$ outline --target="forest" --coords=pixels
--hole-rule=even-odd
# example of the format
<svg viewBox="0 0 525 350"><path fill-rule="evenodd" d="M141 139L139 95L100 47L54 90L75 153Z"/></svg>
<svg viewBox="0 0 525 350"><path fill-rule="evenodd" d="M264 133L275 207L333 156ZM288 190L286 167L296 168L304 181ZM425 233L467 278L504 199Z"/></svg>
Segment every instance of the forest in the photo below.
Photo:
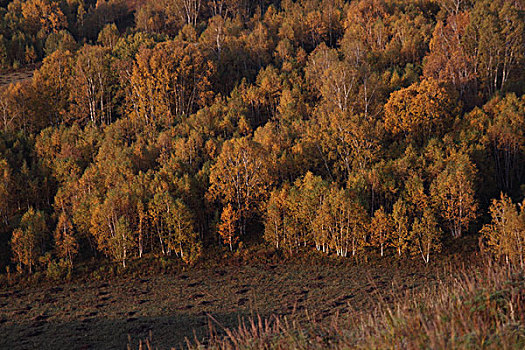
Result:
<svg viewBox="0 0 525 350"><path fill-rule="evenodd" d="M509 265L525 267L525 2L521 0L140 0L4 0L0 2L0 63L3 73L36 65L33 78L0 87L0 270L28 275L57 268L68 272L87 260L113 261L123 266L152 256L169 258L190 265L206 260L210 250L239 251L252 244L264 244L292 257L308 249L322 255L361 259L388 256L431 263L464 236L472 236L477 248Z"/></svg>

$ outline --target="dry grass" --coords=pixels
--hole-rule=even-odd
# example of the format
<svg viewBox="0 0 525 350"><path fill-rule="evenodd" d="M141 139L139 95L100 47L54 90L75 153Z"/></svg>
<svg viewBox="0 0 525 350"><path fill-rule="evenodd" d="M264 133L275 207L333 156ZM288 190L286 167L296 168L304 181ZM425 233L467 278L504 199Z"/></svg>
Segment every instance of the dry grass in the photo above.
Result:
<svg viewBox="0 0 525 350"><path fill-rule="evenodd" d="M131 349L199 348L252 349L387 348L524 348L524 272L492 265L484 268L475 253L467 256L451 254L428 266L417 260L398 260L394 258L384 258L358 262L348 259L316 259L307 255L291 260L265 256L257 260L227 259L219 254L214 263L207 261L193 267L163 261L158 267L155 261L131 263L123 273L110 264L84 274L77 272L69 282L45 282L44 277L21 280L9 286L0 284L0 348L19 349L54 349L58 348L119 349L128 344ZM461 267L464 261L469 261L469 268Z"/></svg>
<svg viewBox="0 0 525 350"><path fill-rule="evenodd" d="M59 348L120 349L128 343L137 349L139 339L145 339L152 331L155 348L165 349L171 346L182 347L186 338L193 339L194 335L201 341L207 338L209 315L226 328L235 328L242 319L250 319L259 315L268 319L274 314L296 320L302 324L310 322L325 324L338 313L341 320L352 316L352 309L370 311L374 306L376 295L382 290L390 290L395 294L408 289L417 289L436 281L437 266L426 266L418 261L400 261L384 259L373 263L356 263L349 260L336 259L328 261L299 260L283 262L249 263L224 260L219 263L187 268L180 267L164 274L156 270L136 276L127 272L122 275L111 273L107 267L93 274L93 278L80 279L75 276L71 282L44 283L38 279L30 283L17 283L0 289L0 348L19 349L54 349ZM141 271L148 271L148 264L141 264Z"/></svg>
<svg viewBox="0 0 525 350"><path fill-rule="evenodd" d="M17 70L13 70L0 74L0 87L3 87L13 83L23 82L32 79L35 69L39 68L39 65L35 64L21 68Z"/></svg>
<svg viewBox="0 0 525 350"><path fill-rule="evenodd" d="M241 324L238 328L230 329L222 326L219 321L211 318L210 337L205 343L197 340L188 343L189 347L195 349L343 349L355 348L376 349L525 349L525 271L491 264L486 267L476 267L455 271L445 270L442 278L438 284L401 295L386 295L380 299L372 312L368 313L364 312L359 317L343 318L336 316L327 324L312 319L305 323L293 321L289 318L275 316L268 319L256 318Z"/></svg>

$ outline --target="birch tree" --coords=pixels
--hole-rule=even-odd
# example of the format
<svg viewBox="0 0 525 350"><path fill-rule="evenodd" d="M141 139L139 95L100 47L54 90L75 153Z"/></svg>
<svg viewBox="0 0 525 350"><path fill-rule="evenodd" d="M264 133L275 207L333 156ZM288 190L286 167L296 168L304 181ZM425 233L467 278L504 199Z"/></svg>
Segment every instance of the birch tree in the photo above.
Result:
<svg viewBox="0 0 525 350"><path fill-rule="evenodd" d="M450 230L452 237L457 238L461 236L463 232L476 217L477 204L474 197L473 179L475 175L474 168L467 155L454 155L445 169L437 177L433 182L431 188L431 196L441 216Z"/></svg>
<svg viewBox="0 0 525 350"><path fill-rule="evenodd" d="M439 227L435 217L431 210L428 208L424 210L421 218L416 217L412 225L411 234L411 239L413 251L416 254L420 255L425 263L429 264L431 253L438 253L441 249L441 230Z"/></svg>
<svg viewBox="0 0 525 350"><path fill-rule="evenodd" d="M519 205L519 209L508 196L502 193L499 200L493 199L492 203L489 209L492 220L491 223L485 225L481 230L484 244L489 250L499 257L504 257L507 264L520 264L521 268L525 266L525 208L525 201Z"/></svg>
<svg viewBox="0 0 525 350"><path fill-rule="evenodd" d="M268 188L272 182L272 178L269 167L267 154L263 148L257 143L245 137L232 139L225 142L215 164L212 166L210 176L210 185L207 195L210 200L218 200L226 205L230 203L239 216L239 229L240 237L244 237L248 220L260 210L260 206L269 195Z"/></svg>

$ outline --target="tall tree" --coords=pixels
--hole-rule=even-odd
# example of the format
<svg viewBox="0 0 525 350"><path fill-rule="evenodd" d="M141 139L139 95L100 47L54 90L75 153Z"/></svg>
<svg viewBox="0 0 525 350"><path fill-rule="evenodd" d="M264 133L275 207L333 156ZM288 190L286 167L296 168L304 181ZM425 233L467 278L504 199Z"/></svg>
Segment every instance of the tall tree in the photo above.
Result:
<svg viewBox="0 0 525 350"><path fill-rule="evenodd" d="M12 171L6 159L0 158L0 219L2 222L4 227L7 227L9 222L12 211L12 196L15 194L13 190L13 186Z"/></svg>
<svg viewBox="0 0 525 350"><path fill-rule="evenodd" d="M228 204L223 210L221 214L220 222L218 226L218 232L225 244L228 244L231 252L233 249L233 245L238 241L239 237L236 233L236 228L238 219L238 215L234 210L231 204Z"/></svg>
<svg viewBox="0 0 525 350"><path fill-rule="evenodd" d="M523 157L525 150L525 96L519 98L514 94L508 94L502 99L496 97L483 108L489 116L489 127L487 131L489 140L493 155L498 179L503 189L509 191L515 190L517 184L523 183L525 172Z"/></svg>
<svg viewBox="0 0 525 350"><path fill-rule="evenodd" d="M11 247L13 254L13 260L19 264L19 268L21 269L23 265L28 267L29 274L31 273L37 259L41 255L44 248L43 243L45 242L47 230L47 226L44 213L31 207L23 216L21 220L20 225L13 233L11 241Z"/></svg>
<svg viewBox="0 0 525 350"><path fill-rule="evenodd" d="M437 207L441 217L442 217L451 231L452 237L456 238L461 236L463 231L468 228L470 222L476 218L477 205L474 198L473 180L475 177L475 172L474 167L468 156L463 154L455 154L448 159L448 164L444 171L439 174L432 183L431 190L431 196Z"/></svg>
<svg viewBox="0 0 525 350"><path fill-rule="evenodd" d="M214 66L211 60L207 60L202 51L193 43L184 42L180 39L158 43L153 49L142 48L137 55L136 60L130 80L131 89L128 98L129 109L141 123L150 124L169 125L181 117L195 112L197 107L203 107L209 101L213 94L210 88L210 79L214 71Z"/></svg>
<svg viewBox="0 0 525 350"><path fill-rule="evenodd" d="M401 198L395 202L391 216L392 228L392 245L397 251L399 258L402 254L409 246L409 229L410 227L409 222L408 209L406 204Z"/></svg>
<svg viewBox="0 0 525 350"><path fill-rule="evenodd" d="M75 119L81 122L87 123L89 121L96 125L113 122L113 117L112 92L111 87L114 78L110 66L109 49L98 46L93 46L85 45L79 52L74 67L71 93L72 107L72 112Z"/></svg>
<svg viewBox="0 0 525 350"><path fill-rule="evenodd" d="M265 218L265 226L264 237L266 241L275 245L277 249L289 247L288 245L287 234L289 231L287 227L287 222L288 210L287 206L289 186L285 185L280 189L276 189L272 191L266 207Z"/></svg>
<svg viewBox="0 0 525 350"><path fill-rule="evenodd" d="M265 150L257 143L245 137L243 138L235 138L225 142L219 155L216 162L211 169L210 174L210 186L208 190L208 198L212 200L218 199L226 205L230 203L239 216L240 223L239 228L241 237L243 237L246 231L247 220L260 210L260 206L269 194L268 189L272 182L272 178Z"/></svg>
<svg viewBox="0 0 525 350"><path fill-rule="evenodd" d="M439 20L435 27L430 47L430 51L425 61L424 76L444 79L452 83L463 93L474 99L478 84L484 87L485 95L489 96L498 90L503 90L514 77L512 73L516 73L515 79L519 79L520 74L516 71L523 61L525 52L523 45L525 27L521 18L522 5L515 1L505 0L490 1L486 0L471 2L462 2L467 6L451 6L445 7L448 13L444 21Z"/></svg>
<svg viewBox="0 0 525 350"><path fill-rule="evenodd" d="M185 261L191 261L196 258L193 253L197 251L197 238L194 229L194 223L191 211L181 199L177 199L172 202L165 213L165 221L171 234L166 243L169 250L174 250Z"/></svg>
<svg viewBox="0 0 525 350"><path fill-rule="evenodd" d="M56 50L45 58L40 69L36 70L32 82L33 88L38 99L38 104L42 107L38 109L42 113L41 117L46 125L56 125L64 121L70 121L67 113L67 109L69 102L69 93L71 90L74 56L70 51Z"/></svg>
<svg viewBox="0 0 525 350"><path fill-rule="evenodd" d="M411 233L411 237L413 252L420 255L425 263L429 264L431 252L439 252L441 249L441 232L434 214L430 208L424 210L421 218L416 217L412 225Z"/></svg>
<svg viewBox="0 0 525 350"><path fill-rule="evenodd" d="M105 200L92 206L91 211L90 231L97 243L98 249L113 259L122 263L123 267L126 267L126 262L130 258L135 247L135 243L133 239L132 220L132 212L133 208L130 194L123 184L118 188L112 189L107 192Z"/></svg>
<svg viewBox="0 0 525 350"><path fill-rule="evenodd" d="M59 216L57 226L54 233L55 245L58 257L65 258L71 268L73 267L73 260L78 252L79 245L73 231L73 226L71 221L68 217L64 210Z"/></svg>
<svg viewBox="0 0 525 350"><path fill-rule="evenodd" d="M460 108L457 103L458 99L454 90L449 86L433 79L428 79L407 88L392 93L388 101L385 106L385 128L394 134L399 134L403 135L410 141L416 141L420 142L427 139L430 135L442 135L449 130L456 114L460 112Z"/></svg>
<svg viewBox="0 0 525 350"><path fill-rule="evenodd" d="M27 30L34 35L45 35L65 27L67 24L66 18L60 7L59 1L49 0L30 0L22 3L22 13Z"/></svg>
<svg viewBox="0 0 525 350"><path fill-rule="evenodd" d="M391 230L391 224L389 216L385 211L383 207L379 208L381 209L376 210L372 219L370 227L372 236L372 243L380 245L380 252L381 256L384 256L384 248L388 243L391 238L390 236Z"/></svg>
<svg viewBox="0 0 525 350"><path fill-rule="evenodd" d="M518 210L516 206L508 196L502 193L499 200L493 199L491 206L489 208L492 220L490 224L484 225L481 231L483 235L483 241L488 248L499 257L504 257L506 262L515 264L519 263L521 267L525 266L525 211L522 204L520 207L521 213Z"/></svg>

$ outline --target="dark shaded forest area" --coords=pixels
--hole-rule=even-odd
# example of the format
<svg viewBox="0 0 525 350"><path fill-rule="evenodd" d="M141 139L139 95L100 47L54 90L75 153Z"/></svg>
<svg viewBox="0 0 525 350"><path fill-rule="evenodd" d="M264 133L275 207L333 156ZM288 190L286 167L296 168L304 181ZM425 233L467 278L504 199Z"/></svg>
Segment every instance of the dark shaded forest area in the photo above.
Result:
<svg viewBox="0 0 525 350"><path fill-rule="evenodd" d="M0 87L0 270L29 274L42 270L51 275L65 273L86 260L111 259L122 264L148 256L171 257L193 265L215 246L234 251L262 241L290 256L308 248L326 254L360 258L373 254L430 261L464 235L479 236L480 247L512 265L524 265L525 242L525 180L525 21L525 3L521 0L301 0L297 1L199 0L61 0L0 1L0 64L5 72L41 62L32 78Z"/></svg>

